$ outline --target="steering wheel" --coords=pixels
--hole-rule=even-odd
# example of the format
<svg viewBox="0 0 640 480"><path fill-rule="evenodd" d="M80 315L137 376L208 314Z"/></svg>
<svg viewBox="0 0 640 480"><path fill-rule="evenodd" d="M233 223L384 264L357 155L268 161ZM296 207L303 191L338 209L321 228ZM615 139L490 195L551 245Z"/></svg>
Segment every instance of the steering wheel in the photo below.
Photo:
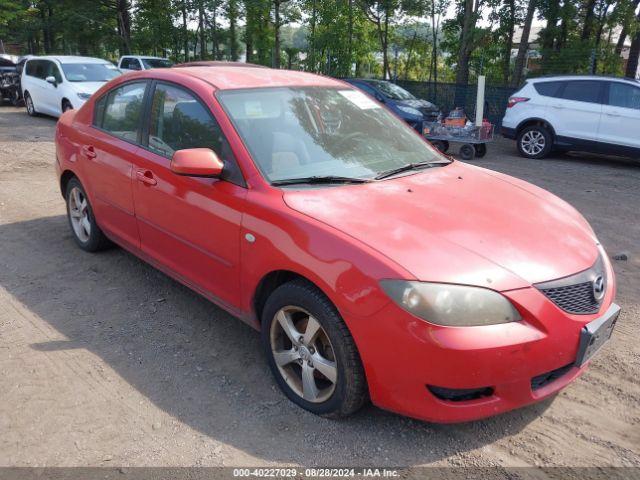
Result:
<svg viewBox="0 0 640 480"><path fill-rule="evenodd" d="M359 131L355 131L346 135L340 139L335 142L334 147L335 148L339 150L343 147L346 142L355 139L362 136L361 141L362 141L366 140L366 136L363 132Z"/></svg>

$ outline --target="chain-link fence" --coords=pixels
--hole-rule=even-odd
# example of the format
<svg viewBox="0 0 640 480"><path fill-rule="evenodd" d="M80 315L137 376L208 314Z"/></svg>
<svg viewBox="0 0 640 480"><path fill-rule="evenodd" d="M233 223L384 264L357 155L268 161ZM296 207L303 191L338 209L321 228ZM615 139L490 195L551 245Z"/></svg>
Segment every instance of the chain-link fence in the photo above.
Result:
<svg viewBox="0 0 640 480"><path fill-rule="evenodd" d="M470 118L475 118L477 91L477 85L471 84L439 83L397 80L397 84L410 92L415 96L429 101L438 106L445 115L456 107L462 107ZM494 124L499 126L506 109L508 98L517 90L511 87L485 86L485 98L484 117Z"/></svg>

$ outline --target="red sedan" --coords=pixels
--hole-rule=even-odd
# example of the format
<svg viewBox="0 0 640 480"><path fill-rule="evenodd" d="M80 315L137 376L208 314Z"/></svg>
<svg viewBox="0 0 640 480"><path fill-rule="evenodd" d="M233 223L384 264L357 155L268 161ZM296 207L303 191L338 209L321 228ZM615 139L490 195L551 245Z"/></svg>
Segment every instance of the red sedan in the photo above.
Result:
<svg viewBox="0 0 640 480"><path fill-rule="evenodd" d="M368 399L383 408L428 421L455 422L481 418L526 405L552 395L579 376L596 351L608 340L619 312L611 264L586 220L566 202L526 182L444 157L404 123L366 95L337 80L300 72L224 66L154 70L123 75L103 86L81 109L63 114L56 129L57 169L73 235L79 248L93 252L115 242L261 331L267 359L280 388L293 402L314 413L333 417L353 413Z"/></svg>

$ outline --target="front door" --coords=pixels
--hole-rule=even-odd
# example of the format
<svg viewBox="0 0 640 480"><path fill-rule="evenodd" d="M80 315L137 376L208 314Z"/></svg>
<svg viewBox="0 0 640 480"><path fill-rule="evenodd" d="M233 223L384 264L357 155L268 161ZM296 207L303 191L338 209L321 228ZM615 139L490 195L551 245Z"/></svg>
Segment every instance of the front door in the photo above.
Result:
<svg viewBox="0 0 640 480"><path fill-rule="evenodd" d="M575 140L588 142L595 142L597 138L598 127L602 112L602 97L604 82L595 80L571 80L566 82L561 93L561 98L550 98L547 108L555 119L554 126L557 136Z"/></svg>
<svg viewBox="0 0 640 480"><path fill-rule="evenodd" d="M80 153L86 166L83 180L89 183L92 196L92 204L101 226L120 239L134 247L139 247L139 238L135 217L132 188L133 160L141 149L137 146L141 133L141 122L146 90L150 83L145 80L125 84L112 90L97 101L95 107L94 124L82 133L82 143L80 147Z"/></svg>
<svg viewBox="0 0 640 480"><path fill-rule="evenodd" d="M239 239L242 211L246 190L234 174L237 165L218 124L206 105L191 92L172 84L158 82L154 89L149 117L148 139L143 139L144 148L138 153L134 174L134 201L143 252L172 271L196 289L213 297L232 308L240 305L239 290ZM199 178L176 175L170 169L170 160L175 151L190 148L212 148L225 163L224 179Z"/></svg>
<svg viewBox="0 0 640 480"><path fill-rule="evenodd" d="M604 143L633 148L640 149L640 87L626 83L610 81L608 87L608 93L607 100L603 106L603 114L599 132L599 141Z"/></svg>

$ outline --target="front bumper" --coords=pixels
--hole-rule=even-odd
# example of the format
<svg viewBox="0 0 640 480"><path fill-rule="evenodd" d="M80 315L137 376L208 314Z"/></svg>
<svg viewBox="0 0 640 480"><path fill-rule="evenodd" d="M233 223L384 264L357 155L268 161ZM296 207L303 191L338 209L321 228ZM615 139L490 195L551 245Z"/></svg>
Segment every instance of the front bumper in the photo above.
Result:
<svg viewBox="0 0 640 480"><path fill-rule="evenodd" d="M349 322L365 366L372 402L379 407L422 420L444 423L468 421L490 416L537 402L556 393L570 383L584 371L587 365L575 366L581 330L586 324L603 315L613 302L614 288L610 288L597 315L571 315L561 310L536 289L532 287L504 292L520 312L524 321L489 326L467 327L443 327L430 324L411 315L391 302L373 317ZM448 389L478 389L486 393L477 398L452 401L435 395L432 386Z"/></svg>

